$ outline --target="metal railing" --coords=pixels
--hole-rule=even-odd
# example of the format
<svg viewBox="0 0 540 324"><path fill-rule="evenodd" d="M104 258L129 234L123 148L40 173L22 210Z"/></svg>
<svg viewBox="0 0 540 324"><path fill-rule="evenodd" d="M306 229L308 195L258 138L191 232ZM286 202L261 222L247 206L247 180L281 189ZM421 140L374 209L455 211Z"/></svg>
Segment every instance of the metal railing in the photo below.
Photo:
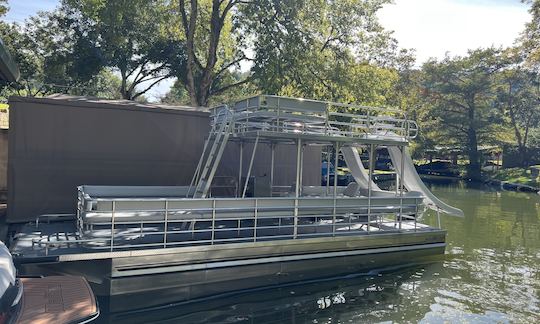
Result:
<svg viewBox="0 0 540 324"><path fill-rule="evenodd" d="M44 247L47 256L51 247L75 246L108 251L148 248L162 248L195 245L207 245L289 239L297 239L351 235L372 235L380 233L416 231L427 229L418 226L416 221L422 201L421 197L408 198L400 197L344 198L290 198L246 198L231 204L234 199L226 198L184 199L92 199L98 203L109 204L111 208L106 210L84 210L85 202L81 202L76 218L80 225L79 232L69 238L63 238L47 236L33 240L32 245L38 247ZM129 205L129 201L138 203L145 202L161 202L162 208L135 209ZM182 201L192 206L180 208ZM274 205L275 201L282 201L282 204Z"/></svg>
<svg viewBox="0 0 540 324"><path fill-rule="evenodd" d="M242 100L231 108L224 105L213 108L212 125L220 124L227 113L232 112L234 121L233 133L244 133L261 130L269 132L284 133L314 134L331 136L360 137L371 135L383 136L388 138L413 139L418 135L418 127L417 123L407 118L406 112L389 108L382 108L295 98L265 95Z"/></svg>

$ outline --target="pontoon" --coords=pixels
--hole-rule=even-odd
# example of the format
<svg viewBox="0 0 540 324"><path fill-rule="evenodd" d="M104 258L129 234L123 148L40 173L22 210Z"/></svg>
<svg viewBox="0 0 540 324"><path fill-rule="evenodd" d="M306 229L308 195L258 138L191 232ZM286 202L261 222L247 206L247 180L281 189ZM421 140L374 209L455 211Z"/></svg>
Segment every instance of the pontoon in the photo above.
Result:
<svg viewBox="0 0 540 324"><path fill-rule="evenodd" d="M460 210L447 205L431 194L418 177L406 148L418 131L417 124L399 110L266 95L261 95L239 101L232 105L222 105L211 109L211 129L190 186L174 187L79 186L76 215L42 215L34 222L18 228L10 248L25 272L74 273L83 275L92 283L97 294L109 296L111 310L125 310L205 297L220 293L355 272L360 270L410 262L414 259L444 253L446 232L440 228L420 223L419 219L426 207L445 213L461 216ZM355 180L344 187L337 186L337 177L321 186L304 186L304 152L308 147L323 151L327 163L337 164L340 155L344 158ZM375 152L378 147L387 148L398 178L386 191L373 181ZM296 155L291 182L286 186L275 184L276 173L288 171L275 169L276 149L284 146L292 146ZM239 154L238 174L221 176L217 174L225 150L232 148ZM267 177L253 177L254 160L263 145L270 150ZM368 153L369 159L363 162L358 151ZM156 292L149 301L147 295Z"/></svg>

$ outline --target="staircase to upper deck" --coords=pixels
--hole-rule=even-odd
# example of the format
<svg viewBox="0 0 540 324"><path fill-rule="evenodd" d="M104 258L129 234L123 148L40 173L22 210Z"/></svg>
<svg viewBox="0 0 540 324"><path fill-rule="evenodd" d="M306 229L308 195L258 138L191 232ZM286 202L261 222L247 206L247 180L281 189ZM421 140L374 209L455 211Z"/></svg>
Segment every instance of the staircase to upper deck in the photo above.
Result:
<svg viewBox="0 0 540 324"><path fill-rule="evenodd" d="M192 180L188 194L194 184L196 185L193 198L205 198L208 194L211 184L213 178L217 169L233 127L233 116L225 105L218 116L214 116L215 121L212 126L209 136L206 140L203 149L196 171Z"/></svg>

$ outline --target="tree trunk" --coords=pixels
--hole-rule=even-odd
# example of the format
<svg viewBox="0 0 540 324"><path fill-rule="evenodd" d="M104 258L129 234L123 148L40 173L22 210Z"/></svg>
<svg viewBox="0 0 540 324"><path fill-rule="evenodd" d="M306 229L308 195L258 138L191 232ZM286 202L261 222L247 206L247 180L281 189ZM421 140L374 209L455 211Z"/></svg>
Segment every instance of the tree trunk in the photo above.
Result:
<svg viewBox="0 0 540 324"><path fill-rule="evenodd" d="M476 122L475 107L476 109L474 94L470 99L468 103L468 113L469 121L467 135L467 139L468 143L467 147L469 160L469 164L467 172L467 176L472 180L477 181L481 180L481 171L480 158L478 150L478 141L476 129Z"/></svg>
<svg viewBox="0 0 540 324"><path fill-rule="evenodd" d="M511 121L514 131L518 147L519 157L519 162L520 166L525 166L527 158L527 151L525 146L525 142L523 138L516 119L515 112L512 100L512 95L511 91L513 83L509 82L508 101L508 110Z"/></svg>
<svg viewBox="0 0 540 324"><path fill-rule="evenodd" d="M473 127L469 127L468 134L468 152L469 164L467 172L467 176L472 180L476 181L481 180L481 168L478 149L477 136L476 131Z"/></svg>

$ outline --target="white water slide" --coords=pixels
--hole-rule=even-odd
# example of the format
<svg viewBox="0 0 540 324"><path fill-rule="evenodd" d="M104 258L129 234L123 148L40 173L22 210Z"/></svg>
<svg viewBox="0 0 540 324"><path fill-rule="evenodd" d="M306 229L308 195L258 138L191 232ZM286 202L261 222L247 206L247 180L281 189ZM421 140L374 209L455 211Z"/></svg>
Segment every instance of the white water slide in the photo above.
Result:
<svg viewBox="0 0 540 324"><path fill-rule="evenodd" d="M415 168L412 160L406 148L403 155L404 159L403 164L403 176L401 173L402 154L398 146L388 146L387 148L398 177L403 177L403 184L408 191L413 191L420 192L424 197L424 202L430 209L441 211L449 215L463 217L464 215L462 210L451 206L445 203L438 198L428 189L420 178ZM362 188L367 189L369 181L373 182L371 185L372 190L378 191L382 191L369 177L367 172L363 166L362 162L356 148L352 147L343 147L341 151L350 170L355 180Z"/></svg>

